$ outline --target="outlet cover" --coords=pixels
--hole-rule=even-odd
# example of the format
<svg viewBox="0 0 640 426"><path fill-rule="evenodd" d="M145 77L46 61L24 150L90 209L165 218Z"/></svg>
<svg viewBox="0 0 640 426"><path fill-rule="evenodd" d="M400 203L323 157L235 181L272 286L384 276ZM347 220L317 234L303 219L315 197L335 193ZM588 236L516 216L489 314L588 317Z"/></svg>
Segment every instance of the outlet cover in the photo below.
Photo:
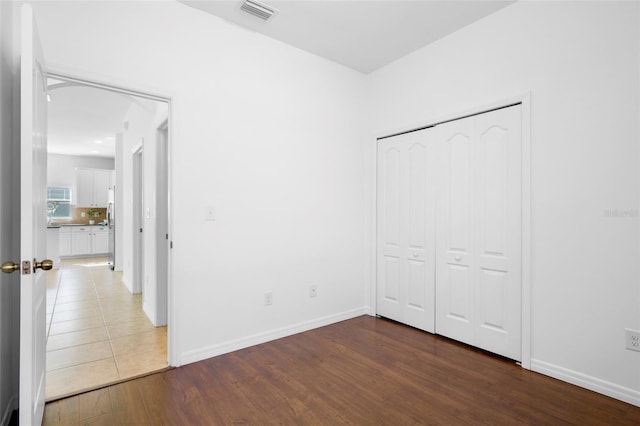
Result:
<svg viewBox="0 0 640 426"><path fill-rule="evenodd" d="M311 287L310 285L309 297L313 298L316 297L317 297L318 291L317 287L316 285L312 285Z"/></svg>
<svg viewBox="0 0 640 426"><path fill-rule="evenodd" d="M640 331L636 330L629 329L625 329L625 333L626 347L627 349L640 352Z"/></svg>
<svg viewBox="0 0 640 426"><path fill-rule="evenodd" d="M264 293L264 305L267 306L272 305L273 301L273 295L271 291Z"/></svg>

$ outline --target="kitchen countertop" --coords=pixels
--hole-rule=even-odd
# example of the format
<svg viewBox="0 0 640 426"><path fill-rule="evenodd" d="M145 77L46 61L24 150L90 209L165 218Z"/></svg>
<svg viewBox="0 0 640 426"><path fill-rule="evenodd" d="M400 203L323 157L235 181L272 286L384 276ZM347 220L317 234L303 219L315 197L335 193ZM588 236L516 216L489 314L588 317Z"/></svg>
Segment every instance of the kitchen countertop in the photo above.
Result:
<svg viewBox="0 0 640 426"><path fill-rule="evenodd" d="M107 224L103 223L97 223L92 225L85 223L59 223L55 224L52 224L47 227L58 227L77 226L107 226Z"/></svg>

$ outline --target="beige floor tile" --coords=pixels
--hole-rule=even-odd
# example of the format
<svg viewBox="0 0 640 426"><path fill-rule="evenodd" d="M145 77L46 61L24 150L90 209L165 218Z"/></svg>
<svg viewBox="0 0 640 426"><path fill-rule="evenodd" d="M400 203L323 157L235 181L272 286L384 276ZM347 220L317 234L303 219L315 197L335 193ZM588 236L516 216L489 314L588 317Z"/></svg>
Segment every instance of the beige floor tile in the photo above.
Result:
<svg viewBox="0 0 640 426"><path fill-rule="evenodd" d="M86 309L81 309L62 311L58 312L57 309L53 314L53 322L58 322L78 319L92 317L101 317L101 313L100 309L90 308L84 308Z"/></svg>
<svg viewBox="0 0 640 426"><path fill-rule="evenodd" d="M125 300L132 297L128 290L120 288L121 289L108 289L97 287L96 288L97 297L102 300L107 299L121 300Z"/></svg>
<svg viewBox="0 0 640 426"><path fill-rule="evenodd" d="M80 294L84 294L89 295L96 298L96 292L94 286L71 286L69 287L60 287L57 292L57 297L64 296L71 296Z"/></svg>
<svg viewBox="0 0 640 426"><path fill-rule="evenodd" d="M80 301L87 301L91 300L92 301L96 300L96 295L95 291L89 292L83 291L83 292L71 294L59 294L56 299L56 303L64 304L65 303Z"/></svg>
<svg viewBox="0 0 640 426"><path fill-rule="evenodd" d="M105 327L98 327L79 331L49 336L47 343L47 351L52 351L69 347L108 340L108 336Z"/></svg>
<svg viewBox="0 0 640 426"><path fill-rule="evenodd" d="M112 350L117 359L128 354L141 353L161 353L166 350L167 340L166 327L160 327L151 332L135 334L111 339Z"/></svg>
<svg viewBox="0 0 640 426"><path fill-rule="evenodd" d="M48 352L46 360L47 364L47 371L51 371L76 365L114 357L109 341L104 340L102 341L69 347Z"/></svg>
<svg viewBox="0 0 640 426"><path fill-rule="evenodd" d="M140 294L132 295L122 283L122 273L109 270L105 258L89 259L68 259L63 262L60 270L48 275L47 316L49 332L47 343L47 398L75 393L123 378L135 376L167 367L166 327L157 328L153 326L142 310L142 298ZM112 419L109 413L100 408L86 413L86 419L79 419L80 424L109 424ZM88 406L101 407L102 401L87 401ZM114 344L118 352L117 358L113 353Z"/></svg>
<svg viewBox="0 0 640 426"><path fill-rule="evenodd" d="M93 316L95 317L82 318L73 320L57 322L51 324L50 335L54 335L93 328L99 327L104 325L103 317Z"/></svg>
<svg viewBox="0 0 640 426"><path fill-rule="evenodd" d="M103 316L105 323L110 326L114 326L118 324L132 322L137 321L143 323L151 323L144 313L138 308L137 310L129 311L122 311L108 312L103 314Z"/></svg>
<svg viewBox="0 0 640 426"><path fill-rule="evenodd" d="M89 276L85 279L78 279L63 277L60 284L59 289L69 290L76 289L93 289L94 285L92 280Z"/></svg>
<svg viewBox="0 0 640 426"><path fill-rule="evenodd" d="M111 324L107 324L107 331L109 335L110 339L113 339L134 334L143 333L152 331L156 328L148 321L145 323L137 321L133 321Z"/></svg>
<svg viewBox="0 0 640 426"><path fill-rule="evenodd" d="M167 361L166 354L133 354L135 355L122 358L116 358L116 362L120 378L126 378L133 377L138 375L165 368L168 366Z"/></svg>
<svg viewBox="0 0 640 426"><path fill-rule="evenodd" d="M118 371L113 357L101 360L70 367L47 372L47 379L46 398L51 399L55 397L79 392L86 389L111 382L119 379Z"/></svg>
<svg viewBox="0 0 640 426"><path fill-rule="evenodd" d="M90 300L78 302L60 303L55 304L55 312L60 312L72 310L85 309L94 309L99 311L100 307L98 303L97 299L95 300Z"/></svg>

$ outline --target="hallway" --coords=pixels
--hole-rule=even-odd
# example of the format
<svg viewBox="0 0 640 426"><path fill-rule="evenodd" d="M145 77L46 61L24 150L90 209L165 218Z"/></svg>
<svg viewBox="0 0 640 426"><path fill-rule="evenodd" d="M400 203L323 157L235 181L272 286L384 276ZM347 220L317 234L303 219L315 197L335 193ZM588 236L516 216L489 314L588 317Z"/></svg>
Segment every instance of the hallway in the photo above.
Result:
<svg viewBox="0 0 640 426"><path fill-rule="evenodd" d="M142 310L142 294L131 295L121 280L123 273L110 271L105 258L63 259L59 269L49 271L47 278L47 356L46 399L51 400L141 375L167 367L167 328L153 326Z"/></svg>

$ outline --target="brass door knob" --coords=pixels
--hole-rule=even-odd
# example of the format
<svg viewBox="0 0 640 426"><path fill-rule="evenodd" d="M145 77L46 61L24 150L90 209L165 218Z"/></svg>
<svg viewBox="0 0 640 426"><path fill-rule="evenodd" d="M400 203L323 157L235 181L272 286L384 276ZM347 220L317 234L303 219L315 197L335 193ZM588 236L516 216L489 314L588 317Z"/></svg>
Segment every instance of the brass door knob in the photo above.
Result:
<svg viewBox="0 0 640 426"><path fill-rule="evenodd" d="M44 259L42 262L38 262L34 257L33 264L33 272L35 273L38 268L40 268L45 271L51 270L53 267L53 261L48 259Z"/></svg>
<svg viewBox="0 0 640 426"><path fill-rule="evenodd" d="M2 272L7 273L11 273L15 271L20 269L20 264L9 261L5 262L1 265Z"/></svg>

